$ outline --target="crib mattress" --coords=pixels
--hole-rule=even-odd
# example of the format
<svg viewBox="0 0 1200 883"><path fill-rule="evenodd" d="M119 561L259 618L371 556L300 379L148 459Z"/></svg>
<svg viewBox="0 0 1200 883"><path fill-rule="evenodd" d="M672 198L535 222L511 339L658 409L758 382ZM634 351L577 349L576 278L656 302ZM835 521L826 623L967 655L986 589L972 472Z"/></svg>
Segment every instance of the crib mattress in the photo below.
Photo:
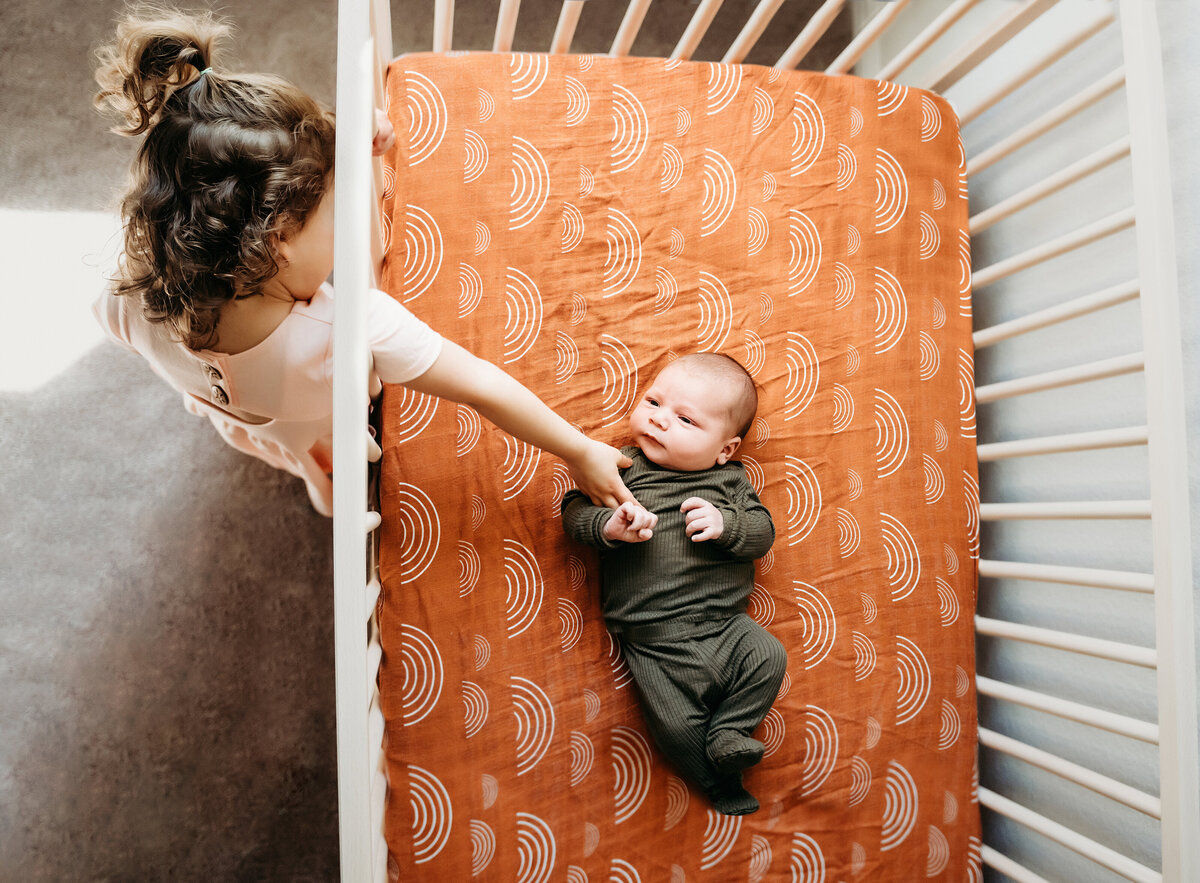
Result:
<svg viewBox="0 0 1200 883"><path fill-rule="evenodd" d="M963 152L953 111L936 95L864 79L720 64L524 54L403 56L389 70L387 95L400 140L387 162L385 288L444 334L507 369L588 434L619 445L637 393L669 359L686 352L723 350L746 364L761 389L759 416L739 456L777 525L777 541L759 567L748 612L789 648L788 674L759 735L767 756L745 779L763 808L749 817L722 817L668 765L649 740L627 668L599 613L597 558L562 535L557 506L570 481L563 464L486 424L471 409L388 387L383 400L381 694L387 729L389 867L401 879L537 881L981 880L973 645L978 529L967 219Z"/></svg>

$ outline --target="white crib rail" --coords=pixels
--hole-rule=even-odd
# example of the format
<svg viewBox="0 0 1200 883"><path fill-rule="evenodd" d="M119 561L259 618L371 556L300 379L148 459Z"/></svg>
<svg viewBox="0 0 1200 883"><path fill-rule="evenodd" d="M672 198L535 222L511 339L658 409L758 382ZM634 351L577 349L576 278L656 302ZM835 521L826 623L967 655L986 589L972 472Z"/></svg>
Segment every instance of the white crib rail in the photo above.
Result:
<svg viewBox="0 0 1200 883"><path fill-rule="evenodd" d="M979 736L982 749L1131 809L1160 826L1161 872L1021 801L1007 780L991 781L984 767L979 800L991 813L1037 832L1031 839L982 845L984 863L1017 882L1045 880L1003 848L1033 855L1053 879L1056 854L1029 846L1040 837L1092 860L1096 873L1134 880L1200 881L1200 822L1191 563L1181 355L1163 92L1154 4L1145 0L1094 0L1078 18L1059 25L1053 40L1039 40L987 86L958 103L964 125L986 125L991 113L1064 58L1078 58L1098 36L1120 27L1123 62L1050 109L1020 122L967 156L967 174L973 180L1014 157L1053 153L1042 146L1098 105L1123 92L1129 109L1129 135L1100 142L1062 169L1048 168L1031 184L996 196L973 185L973 252L975 238L1124 163L1131 169L1133 204L972 272L976 301L1057 259L1133 229L1137 257L1129 277L976 330L975 346L990 354L1034 331L1071 337L1077 324L1137 301L1142 329L1130 328L1125 352L1050 371L1029 371L995 358L989 372L1005 378L977 385L977 402L1015 408L1046 390L1081 387L1107 378L1141 376L1145 385L1145 422L1111 429L1081 426L1014 440L980 440L980 462L1003 465L1067 452L1083 456L1120 449L1147 450L1147 499L1021 499L1020 490L981 477L981 520L992 526L1072 519L1084 524L1147 523L1152 536L1151 566L1068 560L1064 563L990 558L987 532L979 571L983 589L1024 582L1153 599L1156 622L1154 647L980 615L976 630L983 642L1048 648L1069 661L1084 657L1152 672L1157 686L1157 721L1139 709L1129 715L1006 681L980 670L978 694L998 709L1023 708L1157 749L1159 789L1157 796L987 724L986 708ZM363 567L366 484L360 429L366 420L364 325L354 293L367 287L376 262L368 152L371 82L379 89L377 60L391 57L388 0L339 0L337 305L335 403L335 584L337 622L339 785L343 880L385 880L387 856L380 823L384 798L383 724L374 683L380 655L372 615L379 584ZM849 11L867 19L828 71L857 73L950 92L995 54L1016 44L1062 0L863 0L826 0L801 28L774 66L796 68L827 31ZM759 0L722 59L740 63L771 26L783 0ZM691 58L716 16L723 0L700 0L670 57ZM609 54L629 54L653 0L630 0ZM569 52L584 6L583 0L564 0L549 52ZM454 0L431 0L434 51L452 49ZM492 50L510 50L517 32L519 0L501 0Z"/></svg>

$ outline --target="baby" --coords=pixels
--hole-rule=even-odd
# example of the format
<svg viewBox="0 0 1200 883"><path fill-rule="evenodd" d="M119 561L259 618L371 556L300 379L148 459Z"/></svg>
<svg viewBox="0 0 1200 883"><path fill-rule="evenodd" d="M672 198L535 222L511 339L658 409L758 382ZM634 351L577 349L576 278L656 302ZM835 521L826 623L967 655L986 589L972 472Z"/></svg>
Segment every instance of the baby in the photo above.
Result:
<svg viewBox="0 0 1200 883"><path fill-rule="evenodd" d="M621 476L639 503L623 503L616 509L595 506L576 489L562 500L562 519L568 536L602 551L602 602L607 628L618 637L639 691L648 727L661 750L706 793L718 811L733 816L757 811L759 803L742 785L741 772L761 760L765 746L750 735L765 717L777 695L787 665L784 646L745 613L754 578L754 560L767 553L775 537L771 515L757 497L741 464L731 460L754 419L758 398L753 380L738 362L718 353L683 356L660 371L629 418L634 446L622 450L634 460Z"/></svg>

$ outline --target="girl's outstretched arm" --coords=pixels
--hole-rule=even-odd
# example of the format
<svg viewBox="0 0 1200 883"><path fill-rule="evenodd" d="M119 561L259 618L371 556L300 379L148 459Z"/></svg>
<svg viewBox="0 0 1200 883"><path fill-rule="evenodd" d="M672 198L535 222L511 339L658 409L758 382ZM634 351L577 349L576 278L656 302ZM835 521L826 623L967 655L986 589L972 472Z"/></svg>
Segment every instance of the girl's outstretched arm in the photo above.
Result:
<svg viewBox="0 0 1200 883"><path fill-rule="evenodd" d="M424 374L403 384L410 389L467 404L504 431L563 459L580 489L597 505L613 508L635 500L619 477L618 469L631 465L631 461L615 448L592 439L572 427L528 389L496 365L477 357L451 341L445 340L437 360Z"/></svg>

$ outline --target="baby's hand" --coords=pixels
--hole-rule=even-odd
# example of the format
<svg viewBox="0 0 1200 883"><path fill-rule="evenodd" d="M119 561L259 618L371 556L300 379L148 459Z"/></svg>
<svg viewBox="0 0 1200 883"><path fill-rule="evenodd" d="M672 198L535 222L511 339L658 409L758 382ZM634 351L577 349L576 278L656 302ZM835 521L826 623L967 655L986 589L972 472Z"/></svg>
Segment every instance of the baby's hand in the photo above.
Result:
<svg viewBox="0 0 1200 883"><path fill-rule="evenodd" d="M681 510L685 515L685 532L695 542L711 540L719 538L723 532L723 517L719 509L709 502L698 497L691 497L682 504Z"/></svg>
<svg viewBox="0 0 1200 883"><path fill-rule="evenodd" d="M375 113L375 128L372 143L372 150L373 156L382 156L395 144L396 138L394 128L390 120L384 111L376 108Z"/></svg>
<svg viewBox="0 0 1200 883"><path fill-rule="evenodd" d="M618 507L603 528L603 536L610 541L632 543L650 540L657 522L657 516L635 503L625 502Z"/></svg>

